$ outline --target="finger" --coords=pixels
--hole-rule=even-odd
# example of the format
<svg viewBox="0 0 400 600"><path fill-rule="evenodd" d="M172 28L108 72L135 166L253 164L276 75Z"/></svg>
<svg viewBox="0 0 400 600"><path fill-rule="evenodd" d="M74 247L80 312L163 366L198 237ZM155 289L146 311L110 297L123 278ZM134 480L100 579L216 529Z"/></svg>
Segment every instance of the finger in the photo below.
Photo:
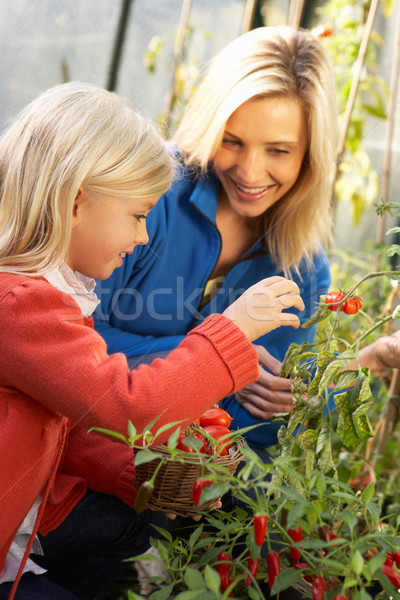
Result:
<svg viewBox="0 0 400 600"><path fill-rule="evenodd" d="M279 316L279 321L278 326L281 325L285 326L289 325L296 329L300 326L300 320L297 316L290 313L281 313Z"/></svg>
<svg viewBox="0 0 400 600"><path fill-rule="evenodd" d="M272 374L266 371L264 367L260 366L259 375L259 379L255 383L250 385L256 385L257 383L263 387L274 390L280 390L291 391L291 380L286 378L282 378Z"/></svg>
<svg viewBox="0 0 400 600"><path fill-rule="evenodd" d="M258 357L260 363L275 375L279 375L282 365L280 361L278 360L267 351L266 348L260 345L255 345Z"/></svg>
<svg viewBox="0 0 400 600"><path fill-rule="evenodd" d="M286 408L282 410L276 407L274 410L262 410L248 403L241 404L253 417L265 420L265 419L269 419L275 414L279 412L286 412L284 413L291 412L293 407L290 407L290 409Z"/></svg>
<svg viewBox="0 0 400 600"><path fill-rule="evenodd" d="M287 411L293 407L293 401L291 395L288 395L288 397L272 398L264 398L259 395L242 395L239 402L243 407L244 403L252 404L261 410L265 411L279 412L283 412Z"/></svg>
<svg viewBox="0 0 400 600"><path fill-rule="evenodd" d="M282 309L292 308L296 308L300 311L304 310L305 306L303 301L300 295L293 293L286 293L276 298L282 307Z"/></svg>

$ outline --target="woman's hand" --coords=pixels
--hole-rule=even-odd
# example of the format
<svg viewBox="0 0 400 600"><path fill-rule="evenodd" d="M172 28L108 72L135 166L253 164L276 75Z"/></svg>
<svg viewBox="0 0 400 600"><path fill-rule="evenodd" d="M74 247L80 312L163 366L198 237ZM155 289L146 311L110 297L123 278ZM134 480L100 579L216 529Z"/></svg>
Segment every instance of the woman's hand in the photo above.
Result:
<svg viewBox="0 0 400 600"><path fill-rule="evenodd" d="M358 356L361 366L365 366L370 368L372 373L380 372L384 371L388 368L400 368L400 330L391 335L380 337L371 344L360 350Z"/></svg>
<svg viewBox="0 0 400 600"><path fill-rule="evenodd" d="M299 317L291 313L283 313L283 309L295 308L301 311L304 307L304 303L300 295L299 289L296 283L283 277L275 276L263 280L249 288L232 304L224 311L224 315L235 323L251 342L282 325L289 325L295 328L299 328L300 322Z"/></svg>
<svg viewBox="0 0 400 600"><path fill-rule="evenodd" d="M291 383L289 379L279 377L281 367L281 363L270 354L263 346L255 345L260 365L259 371L260 373L259 379L255 382L238 391L235 396L238 403L244 408L254 417L264 419L268 419L274 414L280 412L291 412L293 406L291 390Z"/></svg>

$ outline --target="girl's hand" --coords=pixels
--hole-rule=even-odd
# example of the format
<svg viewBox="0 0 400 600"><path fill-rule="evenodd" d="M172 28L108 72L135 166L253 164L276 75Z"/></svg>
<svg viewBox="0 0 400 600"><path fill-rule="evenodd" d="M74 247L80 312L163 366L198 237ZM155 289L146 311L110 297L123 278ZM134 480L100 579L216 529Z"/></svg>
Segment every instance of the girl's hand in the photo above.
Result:
<svg viewBox="0 0 400 600"><path fill-rule="evenodd" d="M255 345L260 365L260 376L257 381L239 390L235 395L236 401L253 416L257 418L266 419L270 418L274 414L279 412L290 413L293 407L291 389L291 383L289 379L279 377L281 367L281 363L270 354L263 346Z"/></svg>
<svg viewBox="0 0 400 600"><path fill-rule="evenodd" d="M300 322L298 317L290 313L283 313L282 310L294 307L299 310L304 310L304 303L300 296L297 284L283 277L276 276L267 278L252 286L224 311L224 315L235 323L251 342L282 325L289 325L295 328L299 328Z"/></svg>

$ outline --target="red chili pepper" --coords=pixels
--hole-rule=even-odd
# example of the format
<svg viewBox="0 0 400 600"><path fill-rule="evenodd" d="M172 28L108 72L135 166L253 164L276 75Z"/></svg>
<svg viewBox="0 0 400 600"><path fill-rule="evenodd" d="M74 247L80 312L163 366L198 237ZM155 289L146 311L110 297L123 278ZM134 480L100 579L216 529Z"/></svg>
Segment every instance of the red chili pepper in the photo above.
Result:
<svg viewBox="0 0 400 600"><path fill-rule="evenodd" d="M271 590L277 577L280 572L280 559L278 553L272 550L266 557L268 569L268 585L270 590Z"/></svg>
<svg viewBox="0 0 400 600"><path fill-rule="evenodd" d="M394 556L392 553L388 552L386 554L386 559L384 565L391 567L393 567L394 563Z"/></svg>
<svg viewBox="0 0 400 600"><path fill-rule="evenodd" d="M294 542L298 542L302 540L302 534L301 527L299 526L294 529L288 529L287 533ZM292 546L289 546L289 548L291 556L293 563L298 563L301 557L301 555L298 549Z"/></svg>
<svg viewBox="0 0 400 600"><path fill-rule="evenodd" d="M268 517L264 514L255 514L253 519L254 531L254 536L255 542L258 546L262 546L265 540L265 536L268 522Z"/></svg>
<svg viewBox="0 0 400 600"><path fill-rule="evenodd" d="M211 486L213 482L212 482L208 480L199 479L194 483L192 491L193 504L196 506L200 503L201 496L203 489Z"/></svg>
<svg viewBox="0 0 400 600"><path fill-rule="evenodd" d="M396 564L396 566L399 570L400 568L400 550L399 550L394 553L393 554L393 558Z"/></svg>
<svg viewBox="0 0 400 600"><path fill-rule="evenodd" d="M326 585L325 579L321 576L317 576L314 580L312 586L312 600L322 600L325 593Z"/></svg>
<svg viewBox="0 0 400 600"><path fill-rule="evenodd" d="M230 585L231 581L229 578L229 573L232 561L232 557L225 552L221 552L218 556L218 560L220 564L217 564L216 569L220 577L220 591L223 592Z"/></svg>
<svg viewBox="0 0 400 600"><path fill-rule="evenodd" d="M344 595L340 594L336 594L333 599L334 600L347 600L347 599Z"/></svg>
<svg viewBox="0 0 400 600"><path fill-rule="evenodd" d="M253 577L249 575L247 579L247 584L249 587L256 577L259 567L261 558L260 555L256 561L254 561L249 552L248 563L248 569Z"/></svg>
<svg viewBox="0 0 400 600"><path fill-rule="evenodd" d="M393 569L392 567L385 565L381 567L381 572L384 573L389 580L396 589L400 589L400 574L396 573Z"/></svg>

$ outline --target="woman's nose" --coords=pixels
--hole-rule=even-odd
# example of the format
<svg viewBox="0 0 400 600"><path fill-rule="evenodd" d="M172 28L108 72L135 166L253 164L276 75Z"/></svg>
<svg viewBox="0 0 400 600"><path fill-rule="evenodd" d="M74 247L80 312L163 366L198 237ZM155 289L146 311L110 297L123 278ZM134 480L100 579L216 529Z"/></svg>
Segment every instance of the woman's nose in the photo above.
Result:
<svg viewBox="0 0 400 600"><path fill-rule="evenodd" d="M242 155L238 165L238 172L243 182L249 184L258 182L264 178L266 169L267 168L265 158L259 151L248 151Z"/></svg>

